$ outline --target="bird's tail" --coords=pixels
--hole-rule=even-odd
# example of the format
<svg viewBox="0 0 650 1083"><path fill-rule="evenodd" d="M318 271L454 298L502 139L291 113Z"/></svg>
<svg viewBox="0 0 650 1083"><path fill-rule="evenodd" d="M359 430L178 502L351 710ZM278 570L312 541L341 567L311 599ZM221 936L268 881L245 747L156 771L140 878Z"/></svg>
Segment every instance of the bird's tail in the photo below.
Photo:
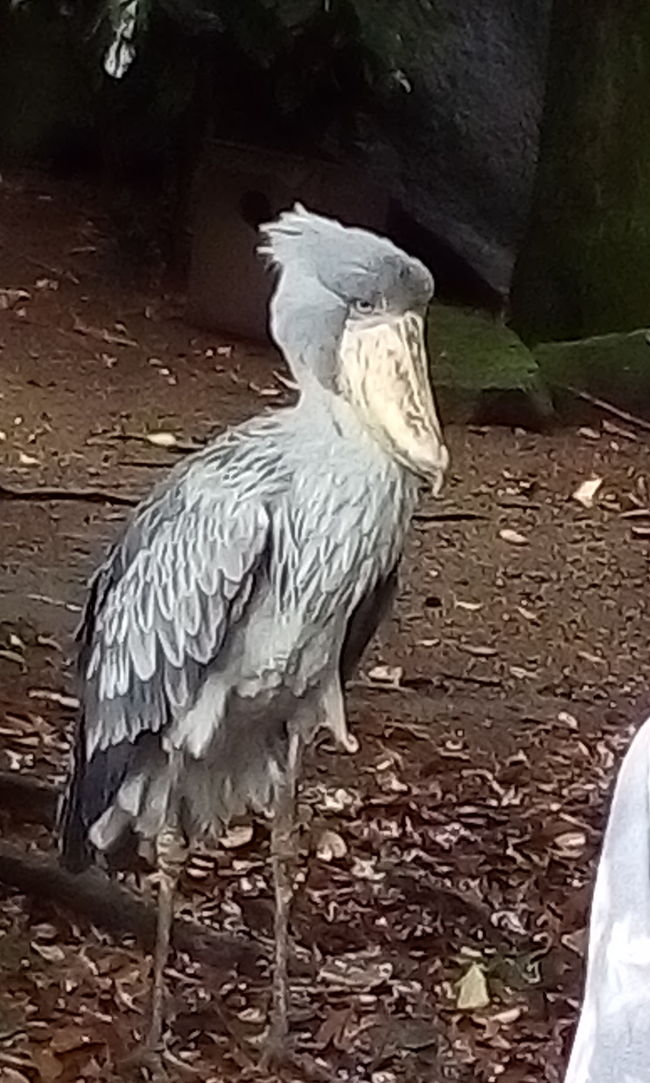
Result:
<svg viewBox="0 0 650 1083"><path fill-rule="evenodd" d="M83 816L83 799L85 768L83 719L80 721L75 738L72 769L67 787L59 803L57 830L61 863L68 871L76 873L81 872L91 864L93 859L92 849L88 840L87 828Z"/></svg>

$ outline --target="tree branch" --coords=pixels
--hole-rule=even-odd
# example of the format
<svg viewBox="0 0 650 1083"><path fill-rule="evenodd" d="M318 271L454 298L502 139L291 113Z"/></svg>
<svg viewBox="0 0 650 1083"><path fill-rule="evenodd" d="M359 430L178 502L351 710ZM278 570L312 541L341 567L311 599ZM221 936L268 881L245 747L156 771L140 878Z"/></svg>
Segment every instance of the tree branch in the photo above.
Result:
<svg viewBox="0 0 650 1083"><path fill-rule="evenodd" d="M33 489L22 488L15 490L0 483L0 500L46 501L82 501L122 506L134 506L138 503L137 499L119 493L88 488L80 490L44 487Z"/></svg>
<svg viewBox="0 0 650 1083"><path fill-rule="evenodd" d="M55 859L41 853L25 853L7 842L0 842L0 883L72 912L113 934L132 935L145 950L150 951L154 946L156 930L156 909L150 902L139 898L131 891L108 877L98 869L91 869L79 875L71 874L61 867ZM250 977L259 976L259 963L265 958L262 949L246 937L216 932L193 921L177 918L174 923L172 937L174 948L202 962L222 968L234 968Z"/></svg>

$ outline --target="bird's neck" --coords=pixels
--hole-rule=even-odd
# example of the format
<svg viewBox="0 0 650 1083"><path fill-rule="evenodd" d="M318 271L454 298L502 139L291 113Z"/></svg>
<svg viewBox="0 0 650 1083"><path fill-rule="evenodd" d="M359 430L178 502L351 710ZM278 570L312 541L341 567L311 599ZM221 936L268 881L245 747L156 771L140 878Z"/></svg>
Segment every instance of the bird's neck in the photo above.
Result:
<svg viewBox="0 0 650 1083"><path fill-rule="evenodd" d="M392 453L391 449L381 438L381 432L369 424L358 409L340 394L325 387L314 377L310 374L300 384L300 397L298 407L308 424L321 426L329 424L335 432L348 443L357 446L360 452L368 455L377 463L410 477L411 473Z"/></svg>

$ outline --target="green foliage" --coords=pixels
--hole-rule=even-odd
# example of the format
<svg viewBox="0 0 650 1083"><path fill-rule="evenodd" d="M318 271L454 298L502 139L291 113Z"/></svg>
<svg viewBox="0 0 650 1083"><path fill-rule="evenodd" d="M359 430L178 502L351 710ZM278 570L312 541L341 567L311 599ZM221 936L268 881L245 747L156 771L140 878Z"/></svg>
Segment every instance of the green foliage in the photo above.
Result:
<svg viewBox="0 0 650 1083"><path fill-rule="evenodd" d="M399 82L401 49L394 4L386 0L193 0L138 0L135 46L138 63L164 66L182 44L182 37L190 38L217 70L223 55L239 57L243 76L249 79L257 72L264 81L264 93L270 93L280 116L301 113L318 98L317 118L321 134L336 117L345 113L348 117L370 100L395 88ZM94 36L103 51L120 22L122 12L134 5L128 0L108 0Z"/></svg>

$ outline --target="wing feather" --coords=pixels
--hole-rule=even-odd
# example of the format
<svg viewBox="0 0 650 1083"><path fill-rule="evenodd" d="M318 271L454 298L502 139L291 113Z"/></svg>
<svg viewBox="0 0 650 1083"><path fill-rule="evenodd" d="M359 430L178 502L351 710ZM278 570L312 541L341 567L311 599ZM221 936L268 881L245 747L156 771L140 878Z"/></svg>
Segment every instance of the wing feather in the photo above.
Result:
<svg viewBox="0 0 650 1083"><path fill-rule="evenodd" d="M190 708L199 690L202 670L217 654L251 598L255 579L265 560L270 530L270 512L261 500L236 501L227 490L208 500L205 495L177 509L173 518L158 517L153 531L135 521L132 528L142 530L142 544L136 551L131 537L125 539L133 554L129 562L124 542L116 547L97 577L112 580L108 589L90 591L92 612L86 615L82 635L87 663L83 665L86 755L127 738L134 742L143 731L158 732L173 716Z"/></svg>

